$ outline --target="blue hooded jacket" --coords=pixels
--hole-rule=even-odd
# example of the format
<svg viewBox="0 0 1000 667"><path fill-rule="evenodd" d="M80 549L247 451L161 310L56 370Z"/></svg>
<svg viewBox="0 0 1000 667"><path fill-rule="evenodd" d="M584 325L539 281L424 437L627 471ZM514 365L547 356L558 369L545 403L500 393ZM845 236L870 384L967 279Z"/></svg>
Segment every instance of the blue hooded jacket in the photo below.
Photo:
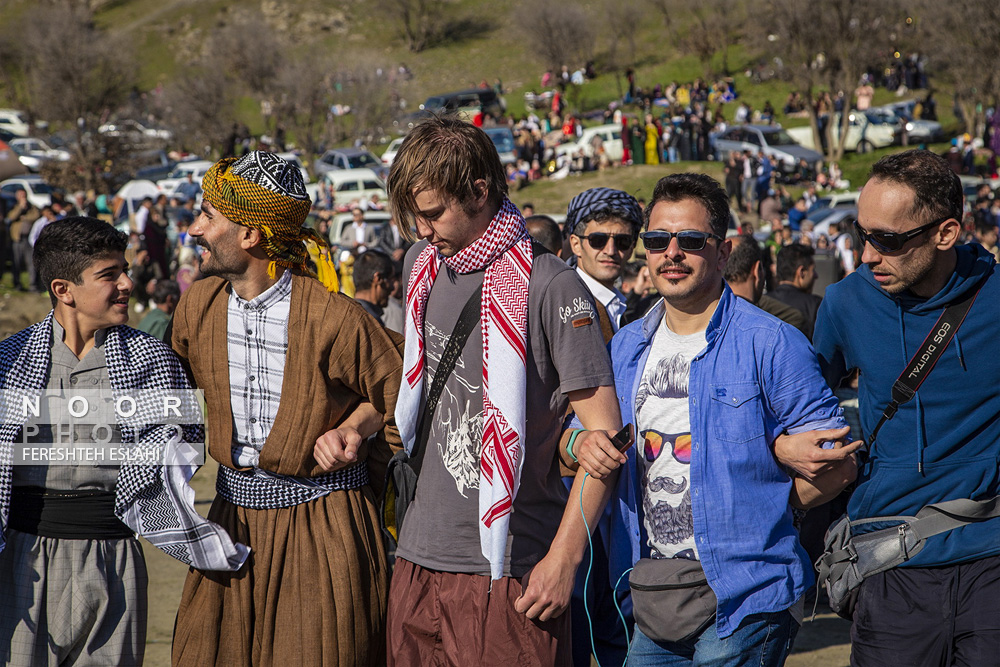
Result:
<svg viewBox="0 0 1000 667"><path fill-rule="evenodd" d="M984 499L1000 494L1000 278L995 258L978 244L957 247L956 269L939 293L925 300L908 293L892 296L880 287L867 265L828 289L817 318L813 343L826 379L834 386L850 369L859 368L859 404L862 429L865 436L871 433L889 402L892 385L931 330L945 308L982 282L982 287L968 316L918 391L879 432L875 448L859 471L858 485L847 510L851 519L914 514L927 504L959 498ZM954 564L1000 554L1000 518L951 530L929 539L925 548L902 567L923 567Z"/></svg>

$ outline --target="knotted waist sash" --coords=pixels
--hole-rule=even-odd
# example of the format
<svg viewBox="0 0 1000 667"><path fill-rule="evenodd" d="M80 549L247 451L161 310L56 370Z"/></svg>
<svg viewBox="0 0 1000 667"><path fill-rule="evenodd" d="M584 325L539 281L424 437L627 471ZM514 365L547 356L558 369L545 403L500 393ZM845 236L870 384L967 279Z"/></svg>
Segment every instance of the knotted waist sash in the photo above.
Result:
<svg viewBox="0 0 1000 667"><path fill-rule="evenodd" d="M282 475L257 468L245 471L237 470L220 465L216 486L217 493L230 503L249 509L276 509L289 507L311 501L324 496L333 491L349 490L362 487L369 483L368 465L360 463L347 468L310 478Z"/></svg>

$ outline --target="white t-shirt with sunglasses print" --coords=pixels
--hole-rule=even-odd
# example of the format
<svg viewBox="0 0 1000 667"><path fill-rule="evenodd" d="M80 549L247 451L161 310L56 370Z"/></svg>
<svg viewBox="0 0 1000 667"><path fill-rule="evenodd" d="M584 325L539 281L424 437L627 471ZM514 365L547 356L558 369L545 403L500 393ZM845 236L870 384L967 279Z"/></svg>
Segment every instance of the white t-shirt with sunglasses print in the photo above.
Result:
<svg viewBox="0 0 1000 667"><path fill-rule="evenodd" d="M635 401L637 425L637 453L643 464L643 492L642 496L644 520L653 557L683 557L698 560L698 555L694 537L690 485L690 460L691 444L688 389L691 360L703 350L706 344L705 331L683 336L675 334L661 321L653 340Z"/></svg>

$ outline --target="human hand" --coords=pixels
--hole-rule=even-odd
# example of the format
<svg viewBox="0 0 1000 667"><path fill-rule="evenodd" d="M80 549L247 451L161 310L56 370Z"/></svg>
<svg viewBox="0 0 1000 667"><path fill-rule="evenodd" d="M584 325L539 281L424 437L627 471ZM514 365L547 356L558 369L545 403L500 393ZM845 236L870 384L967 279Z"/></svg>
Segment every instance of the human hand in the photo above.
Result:
<svg viewBox="0 0 1000 667"><path fill-rule="evenodd" d="M314 457L324 472L330 472L344 468L356 462L358 457L358 450L363 440L360 433L355 429L348 426L328 431L318 438L314 447Z"/></svg>
<svg viewBox="0 0 1000 667"><path fill-rule="evenodd" d="M847 443L842 439L850 433L848 426L838 429L809 431L793 435L785 434L778 436L774 443L774 455L781 464L793 470L805 479L812 480L837 466L856 452L864 445L863 440ZM833 448L825 449L821 446L827 442L833 442Z"/></svg>
<svg viewBox="0 0 1000 667"><path fill-rule="evenodd" d="M584 431L578 435L574 442L573 451L581 467L595 479L601 479L622 465L627 461L627 457L617 449L611 439L615 434L602 430Z"/></svg>
<svg viewBox="0 0 1000 667"><path fill-rule="evenodd" d="M514 608L518 613L524 613L529 619L544 622L559 616L567 610L574 586L577 565L551 551L522 578L521 583L523 588L522 593L515 601Z"/></svg>

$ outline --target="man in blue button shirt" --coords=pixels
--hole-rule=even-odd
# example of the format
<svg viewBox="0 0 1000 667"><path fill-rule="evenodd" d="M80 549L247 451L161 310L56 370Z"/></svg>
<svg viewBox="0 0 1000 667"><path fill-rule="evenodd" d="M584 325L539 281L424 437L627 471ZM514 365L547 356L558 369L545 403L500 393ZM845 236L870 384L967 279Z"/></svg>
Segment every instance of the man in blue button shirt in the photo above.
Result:
<svg viewBox="0 0 1000 667"><path fill-rule="evenodd" d="M770 446L780 434L810 432L817 443L828 439L839 447L848 432L836 399L823 380L814 354L802 333L735 296L722 279L731 244L724 238L730 215L726 192L710 176L678 173L659 180L646 213L644 240L650 277L664 299L643 318L622 329L610 343L622 418L634 422L638 436L619 477L611 522L611 576L614 581L641 558L683 558L699 561L718 601L716 621L690 642L656 642L637 627L630 651L629 665L737 664L783 665L798 626L791 610L813 583L812 568L793 525L792 506L804 508L827 501L855 477L855 458L847 455L811 483L793 478L775 460ZM584 433L579 448L587 448L605 435Z"/></svg>

